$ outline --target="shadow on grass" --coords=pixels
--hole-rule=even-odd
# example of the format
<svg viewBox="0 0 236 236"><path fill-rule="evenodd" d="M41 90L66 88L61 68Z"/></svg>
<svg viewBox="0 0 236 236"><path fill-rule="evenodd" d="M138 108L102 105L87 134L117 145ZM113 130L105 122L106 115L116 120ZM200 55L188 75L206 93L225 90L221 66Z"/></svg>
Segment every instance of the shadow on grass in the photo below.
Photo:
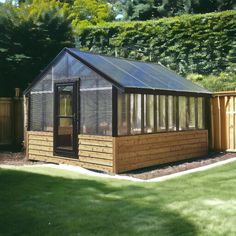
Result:
<svg viewBox="0 0 236 236"><path fill-rule="evenodd" d="M175 212L167 210L161 199L158 195L152 200L148 201L148 196L155 192L148 192L145 187L134 185L112 184L107 181L106 182L83 179L68 179L60 177L55 177L20 171L0 169L0 235L103 235L197 235L196 230L193 224Z"/></svg>

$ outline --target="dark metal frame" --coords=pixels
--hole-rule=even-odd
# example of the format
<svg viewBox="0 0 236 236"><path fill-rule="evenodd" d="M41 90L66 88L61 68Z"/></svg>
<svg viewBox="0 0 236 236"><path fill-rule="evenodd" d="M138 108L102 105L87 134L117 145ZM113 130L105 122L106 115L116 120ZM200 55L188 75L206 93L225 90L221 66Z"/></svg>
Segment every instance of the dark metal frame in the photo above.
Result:
<svg viewBox="0 0 236 236"><path fill-rule="evenodd" d="M27 103L28 108L27 113L28 111L27 124L27 131L30 131L30 127L31 117L31 96L30 94L27 98L26 96L26 100L28 97L28 105Z"/></svg>
<svg viewBox="0 0 236 236"><path fill-rule="evenodd" d="M118 136L118 113L117 109L118 105L117 94L117 88L114 86L112 86L112 137L114 137Z"/></svg>
<svg viewBox="0 0 236 236"><path fill-rule="evenodd" d="M78 95L79 91L78 84L77 82L71 82L63 83L59 82L54 84L54 109L53 136L53 155L58 156L63 156L73 158L78 158L78 107ZM73 149L72 151L57 148L58 136L58 121L60 117L59 118L58 111L58 107L59 101L58 92L57 88L60 86L73 86L73 97L72 95L73 103L73 115L69 118L73 119L73 126L72 130L73 134L73 141L72 145Z"/></svg>
<svg viewBox="0 0 236 236"><path fill-rule="evenodd" d="M64 48L50 64L40 73L29 87L25 90L24 94L29 97L29 111L28 113L29 117L28 122L29 120L28 128L30 128L30 90L39 80L51 67L55 63L58 61L67 53L72 56L91 69L96 72L101 76L112 84L112 136L114 137L118 136L118 123L117 98L118 88L122 93L133 94L141 94L141 105L143 111L144 103L143 98L145 94L150 95L154 95L154 133L158 132L157 131L157 113L156 106L157 108L157 102L156 95L162 95L166 96L165 102L166 106L166 130L163 130L163 132L168 132L168 96L181 96L186 96L187 103L187 107L189 107L189 96L195 97L195 113L197 116L196 109L196 101L197 97L203 97L207 101L211 97L211 93L206 93L186 91L165 90L157 89L150 88L150 89L145 88L145 89L140 88L128 87L124 87L115 81L110 77L100 70L91 65L91 64L68 49ZM80 116L80 102L77 101L80 96L80 94L78 89L79 81L76 85L76 82L60 82L54 84L54 129L56 126L55 122L56 118L55 116L56 103L55 94L56 90L55 89L56 85L62 84L67 85L75 83L76 91L75 96L77 96L75 100L76 106L75 113L76 111L76 134L78 140L78 136L80 125L80 119L77 117ZM127 113L127 120L128 118L127 127L127 135L130 135L130 96L128 96L128 100L127 109L129 109L129 113ZM179 102L177 97L176 106L176 121L178 126L179 108ZM142 111L141 131L142 130L141 134L148 134L143 132L144 130L144 115ZM207 126L206 117L204 123L206 129ZM206 110L204 110L204 115L207 116ZM185 130L189 130L188 125L187 125ZM196 120L196 130L198 127L196 118ZM179 131L179 127L176 127L176 131ZM188 123L188 118L186 118L186 122ZM78 148L76 150L78 153ZM187 110L187 114L189 113ZM78 142L76 142L78 146ZM55 136L55 130L54 133Z"/></svg>

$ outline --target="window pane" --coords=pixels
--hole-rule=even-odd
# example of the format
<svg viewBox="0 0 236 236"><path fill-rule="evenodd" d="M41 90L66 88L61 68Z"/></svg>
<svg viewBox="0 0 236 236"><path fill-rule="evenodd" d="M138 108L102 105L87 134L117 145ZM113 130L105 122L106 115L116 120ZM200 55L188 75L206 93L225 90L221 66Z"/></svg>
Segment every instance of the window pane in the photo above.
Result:
<svg viewBox="0 0 236 236"><path fill-rule="evenodd" d="M204 99L201 97L199 97L198 100L198 127L199 129L203 129L205 128L204 125Z"/></svg>
<svg viewBox="0 0 236 236"><path fill-rule="evenodd" d="M127 135L128 131L128 123L129 103L129 94L119 93L118 94L118 128L118 135Z"/></svg>
<svg viewBox="0 0 236 236"><path fill-rule="evenodd" d="M174 96L168 96L168 130L176 130L176 97Z"/></svg>
<svg viewBox="0 0 236 236"><path fill-rule="evenodd" d="M130 97L130 106L131 122L131 134L136 134L141 133L141 94L131 94Z"/></svg>
<svg viewBox="0 0 236 236"><path fill-rule="evenodd" d="M30 121L30 130L35 131L52 131L53 129L53 94L51 93L45 93L41 94L31 94L30 97L30 118L29 123Z"/></svg>
<svg viewBox="0 0 236 236"><path fill-rule="evenodd" d="M154 132L154 95L144 95L144 132L146 133L150 133Z"/></svg>
<svg viewBox="0 0 236 236"><path fill-rule="evenodd" d="M187 104L186 97L182 96L180 96L179 99L179 130L185 130L187 128L186 125L186 120L187 116L186 112Z"/></svg>
<svg viewBox="0 0 236 236"><path fill-rule="evenodd" d="M95 89L81 89L80 92L80 131L82 134L105 135L112 135L112 90L110 89L103 90L99 90Z"/></svg>
<svg viewBox="0 0 236 236"><path fill-rule="evenodd" d="M157 131L162 131L166 130L166 96L160 95L161 96L157 96L158 101L157 102Z"/></svg>
<svg viewBox="0 0 236 236"><path fill-rule="evenodd" d="M59 96L59 104L58 102L59 108L59 115L62 116L72 115L72 100L73 90L73 86L62 86L58 88Z"/></svg>
<svg viewBox="0 0 236 236"><path fill-rule="evenodd" d="M69 150L72 150L73 148L72 143L73 145L73 140L72 142L73 136L73 129L72 122L73 122L72 118L59 118L58 131L58 137L57 144L57 148Z"/></svg>
<svg viewBox="0 0 236 236"><path fill-rule="evenodd" d="M189 100L189 122L188 126L189 124L189 129L194 129L195 127L195 122L196 118L195 115L196 117L195 110L195 99L194 97L190 97Z"/></svg>

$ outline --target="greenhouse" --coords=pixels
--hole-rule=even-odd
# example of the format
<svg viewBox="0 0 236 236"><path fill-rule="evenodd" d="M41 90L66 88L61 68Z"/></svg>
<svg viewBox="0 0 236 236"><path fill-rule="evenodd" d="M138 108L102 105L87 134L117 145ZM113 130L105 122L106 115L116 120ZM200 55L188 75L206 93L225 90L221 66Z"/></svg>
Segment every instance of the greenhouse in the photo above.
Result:
<svg viewBox="0 0 236 236"><path fill-rule="evenodd" d="M208 117L210 92L176 74L160 64L137 61L85 52L72 48L65 48L58 55L41 73L33 82L25 92L27 100L27 154L29 159L57 163L64 163L82 166L86 168L116 173L166 163L202 156L208 154Z"/></svg>

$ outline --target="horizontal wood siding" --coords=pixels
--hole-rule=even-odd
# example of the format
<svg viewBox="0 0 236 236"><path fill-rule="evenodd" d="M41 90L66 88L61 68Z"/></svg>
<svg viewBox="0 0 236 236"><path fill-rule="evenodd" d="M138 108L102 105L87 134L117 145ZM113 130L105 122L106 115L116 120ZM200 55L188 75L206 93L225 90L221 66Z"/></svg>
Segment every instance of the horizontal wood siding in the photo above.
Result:
<svg viewBox="0 0 236 236"><path fill-rule="evenodd" d="M48 162L65 164L78 165L85 168L99 170L107 172L112 172L113 170L112 140L112 137L95 136L85 135L79 135L79 155L78 159L75 159L58 156L53 155L53 132L41 132L29 131L27 135L28 135L28 149L27 151L29 160L35 160Z"/></svg>
<svg viewBox="0 0 236 236"><path fill-rule="evenodd" d="M125 137L117 137L113 139L114 145L114 153L115 159L114 166L115 170L114 171L118 173L130 170L166 163L203 156L208 153L208 130L199 130L197 131L191 131L162 133L156 134L140 135Z"/></svg>
<svg viewBox="0 0 236 236"><path fill-rule="evenodd" d="M109 172L112 172L113 161L112 148L112 137L102 136L101 136L80 135L79 136L79 159L84 162L88 162L87 163L99 165L103 168L109 169Z"/></svg>

